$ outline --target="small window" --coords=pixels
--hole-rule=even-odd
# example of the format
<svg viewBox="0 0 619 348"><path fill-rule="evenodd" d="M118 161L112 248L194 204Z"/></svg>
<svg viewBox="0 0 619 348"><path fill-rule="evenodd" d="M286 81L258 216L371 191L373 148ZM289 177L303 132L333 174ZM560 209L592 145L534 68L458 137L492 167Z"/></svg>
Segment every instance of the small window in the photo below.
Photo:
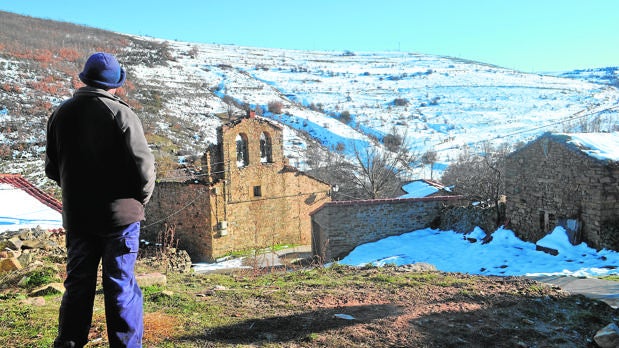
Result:
<svg viewBox="0 0 619 348"><path fill-rule="evenodd" d="M261 197L262 195L261 190L261 186L254 186L253 189L254 193L254 197Z"/></svg>

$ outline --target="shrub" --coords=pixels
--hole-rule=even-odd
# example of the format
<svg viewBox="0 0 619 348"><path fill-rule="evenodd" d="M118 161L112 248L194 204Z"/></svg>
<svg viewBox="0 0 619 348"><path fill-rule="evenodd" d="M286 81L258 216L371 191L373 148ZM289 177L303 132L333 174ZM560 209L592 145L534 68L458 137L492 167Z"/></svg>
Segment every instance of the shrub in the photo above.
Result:
<svg viewBox="0 0 619 348"><path fill-rule="evenodd" d="M191 58L197 58L199 51L198 47L194 45L189 51L188 54Z"/></svg>
<svg viewBox="0 0 619 348"><path fill-rule="evenodd" d="M283 107L283 103L280 101L270 101L268 104L268 111L275 114L281 114L282 112Z"/></svg>
<svg viewBox="0 0 619 348"><path fill-rule="evenodd" d="M0 158L5 159L10 159L11 157L12 152L10 147L8 145L4 144L2 145L0 145Z"/></svg>
<svg viewBox="0 0 619 348"><path fill-rule="evenodd" d="M62 47L58 52L58 55L61 59L65 61L74 62L79 61L77 60L81 58L81 54L76 50L72 48L66 48Z"/></svg>
<svg viewBox="0 0 619 348"><path fill-rule="evenodd" d="M22 281L21 285L26 288L31 289L54 282L60 281L60 279L57 275L57 271L51 267L46 267L41 269L37 269L27 274Z"/></svg>
<svg viewBox="0 0 619 348"><path fill-rule="evenodd" d="M391 151L395 151L403 144L403 140L402 137L396 134L388 134L384 136L383 141L384 145Z"/></svg>
<svg viewBox="0 0 619 348"><path fill-rule="evenodd" d="M396 106L405 106L409 104L409 100L405 98L396 98L395 100L394 98L393 104Z"/></svg>
<svg viewBox="0 0 619 348"><path fill-rule="evenodd" d="M346 111L342 111L339 115L338 118L342 123L347 124L351 122L352 118L352 117L349 111L345 110Z"/></svg>

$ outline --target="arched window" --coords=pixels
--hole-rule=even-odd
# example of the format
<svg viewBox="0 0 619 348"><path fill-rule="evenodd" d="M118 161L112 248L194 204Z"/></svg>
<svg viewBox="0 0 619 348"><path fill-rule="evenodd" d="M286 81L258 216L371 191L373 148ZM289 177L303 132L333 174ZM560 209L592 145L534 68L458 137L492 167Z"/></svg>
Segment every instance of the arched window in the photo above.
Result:
<svg viewBox="0 0 619 348"><path fill-rule="evenodd" d="M239 134L236 138L236 148L237 158L236 163L237 161L237 167L246 167L249 163L248 149L248 145L247 136L244 134Z"/></svg>
<svg viewBox="0 0 619 348"><path fill-rule="evenodd" d="M260 136L260 159L261 163L271 163L273 162L272 153L272 143L271 138L269 134L265 132L262 132Z"/></svg>

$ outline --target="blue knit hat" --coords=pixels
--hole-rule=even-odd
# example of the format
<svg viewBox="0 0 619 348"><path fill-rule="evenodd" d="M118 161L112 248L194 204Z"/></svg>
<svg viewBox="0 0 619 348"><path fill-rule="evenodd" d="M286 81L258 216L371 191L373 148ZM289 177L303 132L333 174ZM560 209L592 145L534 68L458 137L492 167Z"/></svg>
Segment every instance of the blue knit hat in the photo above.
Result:
<svg viewBox="0 0 619 348"><path fill-rule="evenodd" d="M86 85L107 90L117 88L123 85L126 77L125 71L114 56L110 54L101 52L98 52L91 55L88 59L84 67L84 69L79 75L80 80L86 84Z"/></svg>

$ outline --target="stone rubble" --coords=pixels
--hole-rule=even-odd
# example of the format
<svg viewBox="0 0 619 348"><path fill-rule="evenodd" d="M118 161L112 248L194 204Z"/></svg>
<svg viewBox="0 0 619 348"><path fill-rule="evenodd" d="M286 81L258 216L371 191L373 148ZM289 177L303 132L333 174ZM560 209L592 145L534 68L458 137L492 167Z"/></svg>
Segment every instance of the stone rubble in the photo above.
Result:
<svg viewBox="0 0 619 348"><path fill-rule="evenodd" d="M0 274L12 272L25 272L44 267L42 260L50 261L55 264L55 267L64 269L64 265L66 261L66 249L64 241L64 232L60 230L45 230L36 228L34 229L23 229L16 231L8 231L0 234ZM192 262L186 251L173 248L168 248L164 254L141 249L138 262L157 269L162 269L166 272L181 273L187 273L192 271ZM138 282L142 287L153 285L159 285L163 286L168 282L165 274L154 272L146 274L137 274ZM41 296L41 294L60 293L65 292L62 283L51 283L31 291L28 296ZM27 282L27 277L19 276L12 284L23 288ZM5 288L11 284L0 284L0 288Z"/></svg>
<svg viewBox="0 0 619 348"><path fill-rule="evenodd" d="M619 327L614 323L612 323L599 330L594 337L594 340L597 345L602 348L614 348L619 347Z"/></svg>

